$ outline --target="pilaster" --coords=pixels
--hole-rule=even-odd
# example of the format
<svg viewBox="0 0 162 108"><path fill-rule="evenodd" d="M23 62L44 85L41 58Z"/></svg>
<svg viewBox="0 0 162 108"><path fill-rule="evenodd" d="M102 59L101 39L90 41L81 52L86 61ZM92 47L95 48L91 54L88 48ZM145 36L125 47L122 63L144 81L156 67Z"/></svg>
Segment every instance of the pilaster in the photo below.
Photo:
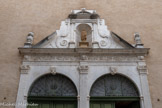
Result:
<svg viewBox="0 0 162 108"><path fill-rule="evenodd" d="M80 97L80 101L79 104L80 102L80 107L78 108L89 108L89 100L87 99L88 93L87 94L88 85L88 81L87 83L88 79L88 74L87 76L89 69L89 68L88 64L85 62L80 62L80 66L78 68L80 74L79 75L79 91L80 95L79 93Z"/></svg>
<svg viewBox="0 0 162 108"><path fill-rule="evenodd" d="M150 97L149 88L147 76L148 72L146 64L144 61L140 61L142 62L138 62L137 71L138 69L141 84L141 107L144 108L152 108L151 100Z"/></svg>

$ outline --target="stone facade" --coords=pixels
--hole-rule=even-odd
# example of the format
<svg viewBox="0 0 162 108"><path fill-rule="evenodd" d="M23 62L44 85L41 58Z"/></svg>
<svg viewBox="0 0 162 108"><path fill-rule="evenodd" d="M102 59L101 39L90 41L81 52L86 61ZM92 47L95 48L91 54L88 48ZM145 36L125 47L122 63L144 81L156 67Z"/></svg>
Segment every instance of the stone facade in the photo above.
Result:
<svg viewBox="0 0 162 108"><path fill-rule="evenodd" d="M54 75L59 74L65 75L74 82L75 87L76 86L79 99L78 100L78 108L89 108L90 98L90 91L92 86L97 79L104 75L110 74L112 75L119 74L125 76L130 79L136 86L139 92L140 102L140 108L152 108L147 77L147 69L144 57L148 54L149 48L144 48L139 35L135 33L135 38L136 44L132 45L127 42L115 34L110 32L104 22L104 19L100 19L98 15L95 10L87 10L84 8L80 10L73 10L70 15L75 16L75 19L71 16L64 21L62 23L60 30L56 30L53 34L44 39L35 45L29 44L33 42L28 40L34 40L31 37L31 32L27 37L27 41L24 46L19 48L20 53L24 56L24 59L21 68L21 72L18 92L17 99L17 104L22 102L27 104L27 99L30 88L34 81L38 79L41 76L51 73ZM88 44L87 48L83 48L80 46L78 46L81 36L81 31L78 31L85 29L87 33L87 39ZM98 16L94 18L96 19L91 19L90 20L91 16ZM16 108L23 108L17 105ZM81 14L83 19L80 19Z"/></svg>
<svg viewBox="0 0 162 108"><path fill-rule="evenodd" d="M22 1L16 0L9 1L0 0L1 8L1 14L0 18L1 22L1 51L3 51L0 56L1 58L0 63L1 68L0 75L1 75L0 84L1 87L0 92L1 93L0 100L2 102L15 102L16 98L20 72L19 67L21 64L22 59L18 52L17 47L21 46L25 43L26 34L30 31L35 32L35 37L34 44L39 41L48 34L59 28L61 20L64 20L67 16L70 10L75 9L80 9L81 7L85 7L88 9L93 9L97 10L100 15L106 20L106 24L109 25L109 29L110 29L118 34L128 41L132 43L133 37L133 33L138 31L141 35L141 37L145 46L151 48L149 56L147 58L147 65L149 72L148 76L152 103L154 108L161 108L161 88L160 84L161 80L161 60L159 47L161 46L161 25L161 1L145 1L116 1L99 1L93 2L89 0L85 1L75 1L71 0L70 2L62 1L49 1L51 0L43 1ZM140 70L144 67L139 67ZM69 5L63 5L67 3ZM25 68L25 74L27 69ZM45 6L48 5L48 8ZM25 65L27 68L29 67Z"/></svg>

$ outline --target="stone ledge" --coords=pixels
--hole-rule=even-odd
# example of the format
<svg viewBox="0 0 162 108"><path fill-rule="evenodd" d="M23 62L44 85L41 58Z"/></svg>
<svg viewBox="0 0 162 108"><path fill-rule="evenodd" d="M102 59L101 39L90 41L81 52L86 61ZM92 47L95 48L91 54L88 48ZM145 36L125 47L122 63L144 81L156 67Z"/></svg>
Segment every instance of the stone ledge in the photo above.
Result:
<svg viewBox="0 0 162 108"><path fill-rule="evenodd" d="M87 48L66 48L68 49L62 48L18 48L21 55L22 53L22 55L29 54L70 54L85 53L100 54L121 55L137 55L144 56L148 55L149 51L149 48L140 48L124 49L103 49L95 48L97 49Z"/></svg>

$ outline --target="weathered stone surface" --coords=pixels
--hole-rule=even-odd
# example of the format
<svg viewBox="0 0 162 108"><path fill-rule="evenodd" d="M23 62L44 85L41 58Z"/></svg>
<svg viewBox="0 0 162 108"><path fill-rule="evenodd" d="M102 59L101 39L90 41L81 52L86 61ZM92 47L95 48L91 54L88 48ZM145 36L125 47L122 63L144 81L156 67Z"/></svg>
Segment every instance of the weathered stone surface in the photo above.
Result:
<svg viewBox="0 0 162 108"><path fill-rule="evenodd" d="M131 43L133 43L133 36L134 32L139 32L141 36L142 40L146 47L151 48L149 56L147 58L147 66L149 73L149 82L153 108L161 108L162 104L161 100L162 94L161 90L162 74L161 72L162 68L162 63L161 50L159 50L162 45L161 41L162 41L161 35L162 33L162 16L161 12L162 8L162 2L159 0L125 0L119 1L121 0L108 0L110 1L104 0L95 1L89 0L70 0L66 1L60 0L56 1L52 0L44 0L46 1L34 0L23 1L21 0L0 0L0 23L1 21L0 30L0 34L1 38L0 47L1 51L0 56L0 77L0 102L15 102L19 80L19 75L20 73L19 68L21 60L21 57L18 53L17 47L23 46L27 35L29 31L35 32L34 44L38 42L43 38L54 31L54 30L59 29L60 23L63 19L64 20L72 9L79 9L82 7L89 9L95 9L99 13L101 17L105 19L107 25L109 25L109 29L115 32Z"/></svg>
<svg viewBox="0 0 162 108"><path fill-rule="evenodd" d="M60 30L57 30L54 34L47 37L41 41L37 44L29 48L23 47L19 48L20 54L24 56L24 59L21 68L21 73L18 92L17 99L16 103L26 102L26 98L24 99L22 98L31 95L38 96L42 96L44 95L53 96L69 95L67 94L62 94L61 82L64 80L59 78L60 74L67 76L76 86L78 94L71 92L75 90L67 92L74 96L79 96L78 105L79 108L89 108L89 102L90 96L135 96L142 97L140 104L141 108L152 108L147 77L147 68L144 56L148 55L149 48L145 48L136 46L141 44L139 35L135 35L136 44L135 47L120 37L113 33L110 34L110 32L105 24L104 19L97 19L97 23L96 25L91 22L84 22L88 19L82 19L89 17L88 21L89 20L91 21L90 16L94 10L88 10L84 9L80 10L73 10L71 14L76 14L76 22L72 22L73 24L71 25L71 20L67 19L61 23ZM104 77L100 82L106 82L103 87L100 88L98 85L92 86L100 77L107 74L110 74ZM36 79L39 79L37 83L33 88L34 89L29 89L33 83ZM74 48L69 47L69 43L68 39L74 42ZM84 42L88 43L88 46L84 48L80 43ZM100 46L96 48L91 44L97 41L98 46ZM43 87L48 83L52 88L47 89ZM40 79L39 77L47 75L45 74L49 74L47 78ZM79 23L77 22L77 18L82 16ZM57 89L53 89L59 84L61 86ZM111 45L107 45L107 41L111 41ZM45 81L49 78L53 83ZM22 106L16 105L16 108L22 108ZM69 89L68 85L63 85L64 87ZM26 74L24 77L24 72ZM79 47L77 44L79 43ZM92 69L96 68L96 70ZM92 30L90 29L95 28Z"/></svg>

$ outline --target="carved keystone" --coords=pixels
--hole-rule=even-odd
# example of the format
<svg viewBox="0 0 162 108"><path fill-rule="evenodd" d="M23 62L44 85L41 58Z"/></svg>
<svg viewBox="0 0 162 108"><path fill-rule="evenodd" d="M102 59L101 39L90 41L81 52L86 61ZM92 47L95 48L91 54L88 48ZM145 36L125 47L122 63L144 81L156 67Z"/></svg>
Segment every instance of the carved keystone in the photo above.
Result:
<svg viewBox="0 0 162 108"><path fill-rule="evenodd" d="M56 75L57 71L56 73L56 67L52 66L50 68L50 73L54 75Z"/></svg>
<svg viewBox="0 0 162 108"><path fill-rule="evenodd" d="M113 76L114 75L117 73L117 67L110 67L110 72Z"/></svg>
<svg viewBox="0 0 162 108"><path fill-rule="evenodd" d="M81 66L79 66L78 69L80 72L81 73L88 73L88 71L89 67L85 65Z"/></svg>

